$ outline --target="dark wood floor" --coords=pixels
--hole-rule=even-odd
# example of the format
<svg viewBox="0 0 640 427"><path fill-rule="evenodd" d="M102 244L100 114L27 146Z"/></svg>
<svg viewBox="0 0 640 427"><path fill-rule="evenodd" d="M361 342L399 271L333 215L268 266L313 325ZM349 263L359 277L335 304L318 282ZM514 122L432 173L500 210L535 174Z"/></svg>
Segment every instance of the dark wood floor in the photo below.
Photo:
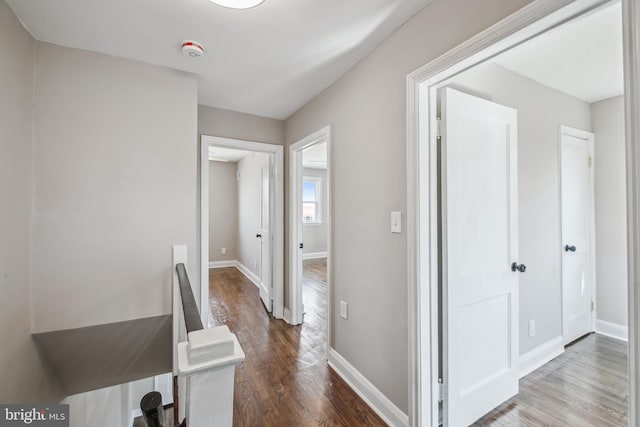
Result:
<svg viewBox="0 0 640 427"><path fill-rule="evenodd" d="M476 422L473 426L550 426L555 427L566 426L587 427L628 426L628 402L627 343L595 334L592 334L566 348L565 353L522 379L520 383L520 393Z"/></svg>
<svg viewBox="0 0 640 427"><path fill-rule="evenodd" d="M227 324L237 336L246 354L246 361L236 367L234 414L234 426L385 426L384 422L326 365L326 259L305 261L303 291L305 313L303 326L291 326L282 321L269 318L260 300L257 288L235 268L210 269L210 308L214 322ZM627 343L594 334L567 347L564 354L522 379L519 394L476 422L474 426L512 426L589 427L626 426L628 422Z"/></svg>
<svg viewBox="0 0 640 427"><path fill-rule="evenodd" d="M304 324L300 326L292 326L268 316L260 300L257 288L235 268L210 269L210 311L217 324L225 323L237 335L246 355L246 360L236 367L234 407L234 426L384 426L385 424L326 363L326 265L323 273L321 260L305 262L303 297L305 308Z"/></svg>

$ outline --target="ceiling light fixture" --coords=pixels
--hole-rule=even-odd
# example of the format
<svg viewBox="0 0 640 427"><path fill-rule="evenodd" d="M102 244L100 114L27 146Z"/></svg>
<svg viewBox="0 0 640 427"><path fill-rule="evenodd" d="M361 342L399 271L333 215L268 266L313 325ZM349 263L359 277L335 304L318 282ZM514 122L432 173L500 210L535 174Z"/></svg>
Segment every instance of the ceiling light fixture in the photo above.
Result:
<svg viewBox="0 0 640 427"><path fill-rule="evenodd" d="M224 7L236 9L247 9L255 7L262 3L265 0L208 0L214 3Z"/></svg>

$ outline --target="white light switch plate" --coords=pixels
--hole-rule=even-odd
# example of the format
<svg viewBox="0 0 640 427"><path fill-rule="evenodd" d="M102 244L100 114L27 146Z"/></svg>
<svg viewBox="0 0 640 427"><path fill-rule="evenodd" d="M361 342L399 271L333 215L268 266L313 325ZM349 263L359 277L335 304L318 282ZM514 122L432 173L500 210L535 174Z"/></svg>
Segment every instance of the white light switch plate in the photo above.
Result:
<svg viewBox="0 0 640 427"><path fill-rule="evenodd" d="M344 319L348 319L348 304L344 301L340 301L340 316Z"/></svg>
<svg viewBox="0 0 640 427"><path fill-rule="evenodd" d="M402 219L401 212L391 212L391 232L394 233L402 233Z"/></svg>

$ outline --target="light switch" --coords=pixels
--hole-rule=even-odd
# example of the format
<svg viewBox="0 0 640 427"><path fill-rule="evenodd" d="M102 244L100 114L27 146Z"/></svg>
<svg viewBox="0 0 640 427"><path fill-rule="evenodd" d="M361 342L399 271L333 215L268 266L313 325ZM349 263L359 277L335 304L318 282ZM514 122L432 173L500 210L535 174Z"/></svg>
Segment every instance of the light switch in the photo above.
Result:
<svg viewBox="0 0 640 427"><path fill-rule="evenodd" d="M401 212L391 212L391 232L394 233L402 233L402 219Z"/></svg>
<svg viewBox="0 0 640 427"><path fill-rule="evenodd" d="M344 319L348 319L348 304L344 301L340 301L340 316Z"/></svg>

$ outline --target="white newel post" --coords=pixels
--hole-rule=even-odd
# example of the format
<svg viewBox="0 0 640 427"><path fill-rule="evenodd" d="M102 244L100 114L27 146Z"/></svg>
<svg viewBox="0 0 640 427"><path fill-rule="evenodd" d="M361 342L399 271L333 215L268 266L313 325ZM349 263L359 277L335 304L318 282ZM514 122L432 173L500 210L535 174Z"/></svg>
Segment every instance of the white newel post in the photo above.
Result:
<svg viewBox="0 0 640 427"><path fill-rule="evenodd" d="M233 418L234 375L235 365L243 361L245 357L244 353L236 337L226 325L213 328L205 329L192 332L187 335L187 341L178 344L178 370L180 377L186 378L186 417L189 427L231 427Z"/></svg>

